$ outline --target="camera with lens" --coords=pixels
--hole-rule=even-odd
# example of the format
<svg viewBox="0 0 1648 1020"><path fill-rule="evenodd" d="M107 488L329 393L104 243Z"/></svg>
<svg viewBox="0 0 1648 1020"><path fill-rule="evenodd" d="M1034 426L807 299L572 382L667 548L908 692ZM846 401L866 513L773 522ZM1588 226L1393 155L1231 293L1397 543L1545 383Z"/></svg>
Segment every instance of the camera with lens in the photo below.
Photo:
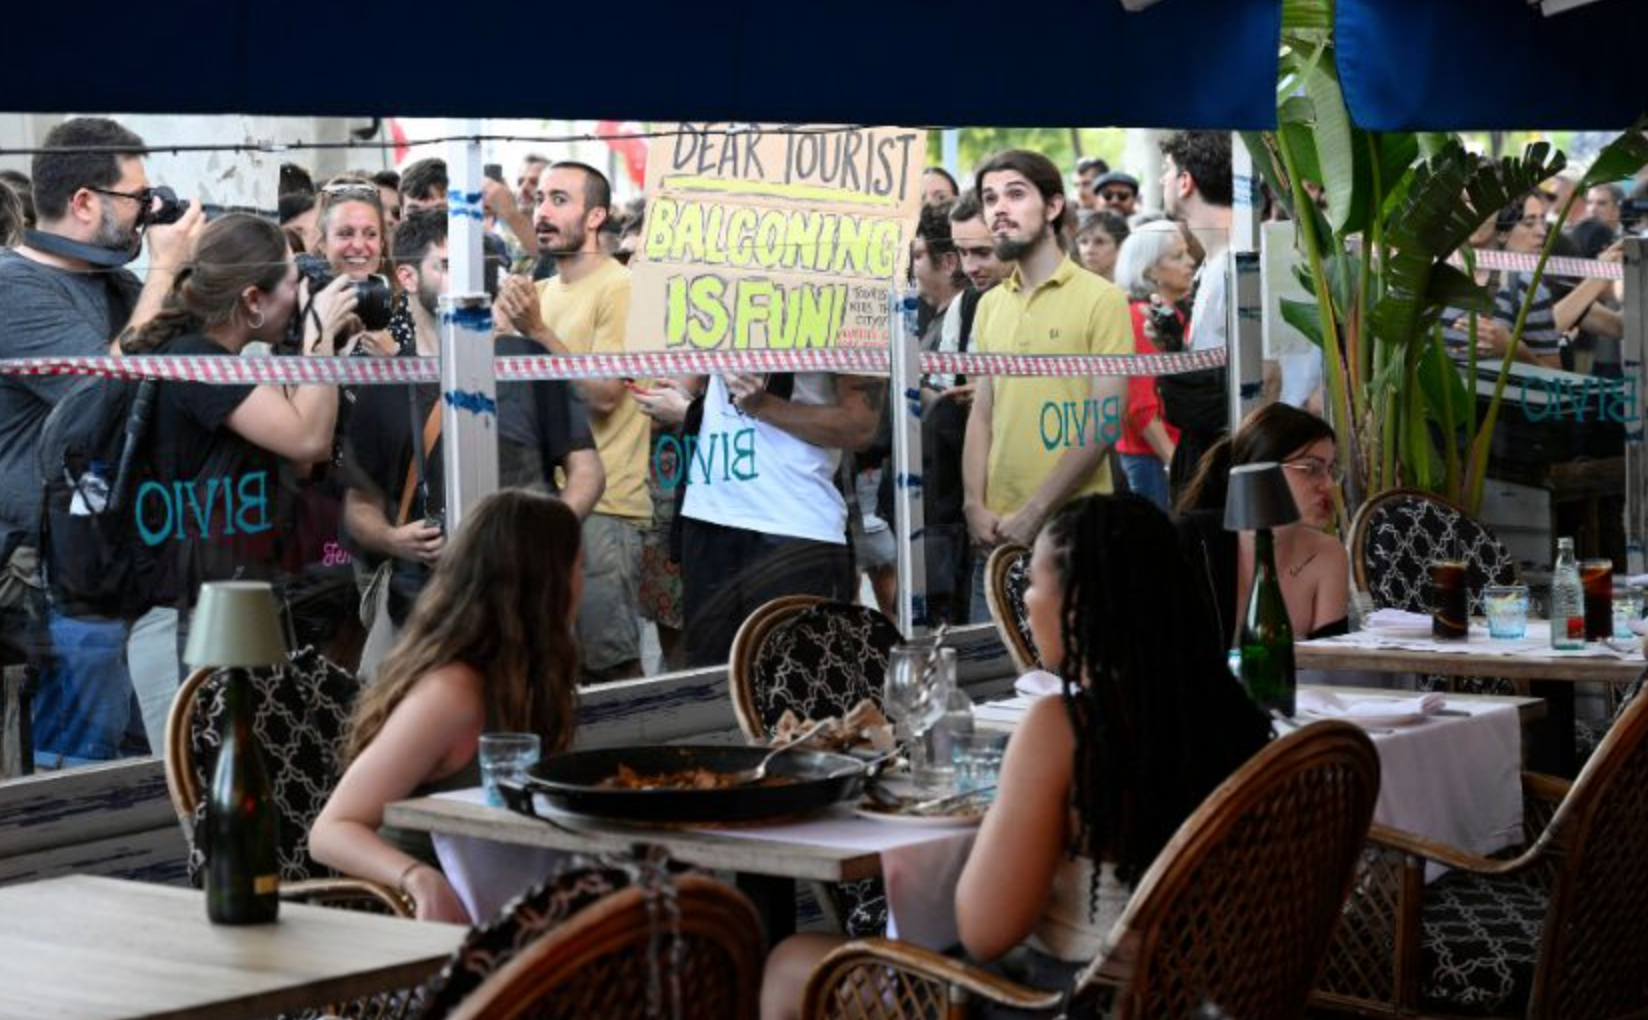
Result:
<svg viewBox="0 0 1648 1020"><path fill-rule="evenodd" d="M354 282L357 299L356 313L366 330L375 331L387 328L391 318L392 298L388 280L380 275L372 275ZM295 260L300 277L309 282L310 303L319 291L331 284L337 275L324 257L310 253L295 255ZM301 337L301 321L298 332Z"/></svg>
<svg viewBox="0 0 1648 1020"><path fill-rule="evenodd" d="M167 225L179 221L186 213L190 205L188 200L178 198L174 190L167 186L157 186L150 188L151 204L140 213L140 225Z"/></svg>
<svg viewBox="0 0 1648 1020"><path fill-rule="evenodd" d="M1147 307L1147 316L1158 350L1167 353L1178 353L1184 350L1184 325L1176 309L1172 304L1151 302Z"/></svg>
<svg viewBox="0 0 1648 1020"><path fill-rule="evenodd" d="M446 531L446 518L445 509L427 513L423 522L425 527L438 529L444 535Z"/></svg>

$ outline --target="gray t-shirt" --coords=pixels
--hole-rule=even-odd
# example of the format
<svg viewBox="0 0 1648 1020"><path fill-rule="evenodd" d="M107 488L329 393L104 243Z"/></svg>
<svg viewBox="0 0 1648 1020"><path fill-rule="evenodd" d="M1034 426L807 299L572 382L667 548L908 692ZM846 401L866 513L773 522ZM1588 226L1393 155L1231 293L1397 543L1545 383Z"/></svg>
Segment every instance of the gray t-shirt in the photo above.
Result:
<svg viewBox="0 0 1648 1020"><path fill-rule="evenodd" d="M120 294L127 310L134 305L141 284L129 271L75 272L39 264L10 250L0 249L0 359L104 355L113 336L126 324L123 312L116 322L110 308L111 295ZM36 540L41 494L36 455L42 424L54 404L80 379L74 376L28 376L0 374L0 542L9 541L12 533L20 530L31 545Z"/></svg>

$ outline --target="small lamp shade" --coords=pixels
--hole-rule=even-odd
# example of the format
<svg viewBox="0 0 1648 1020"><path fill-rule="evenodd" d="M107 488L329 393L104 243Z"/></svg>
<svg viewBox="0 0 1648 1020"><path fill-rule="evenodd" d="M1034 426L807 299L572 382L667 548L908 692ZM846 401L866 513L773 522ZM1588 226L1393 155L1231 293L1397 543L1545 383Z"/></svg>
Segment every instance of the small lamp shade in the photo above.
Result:
<svg viewBox="0 0 1648 1020"><path fill-rule="evenodd" d="M1280 527L1300 520L1300 514L1293 499L1281 465L1273 462L1260 462L1235 466L1230 471L1225 508L1224 528L1232 531L1255 530Z"/></svg>
<svg viewBox="0 0 1648 1020"><path fill-rule="evenodd" d="M263 582L213 582L201 585L199 599L191 618L185 660L192 667L254 667L282 664L287 657L271 586Z"/></svg>

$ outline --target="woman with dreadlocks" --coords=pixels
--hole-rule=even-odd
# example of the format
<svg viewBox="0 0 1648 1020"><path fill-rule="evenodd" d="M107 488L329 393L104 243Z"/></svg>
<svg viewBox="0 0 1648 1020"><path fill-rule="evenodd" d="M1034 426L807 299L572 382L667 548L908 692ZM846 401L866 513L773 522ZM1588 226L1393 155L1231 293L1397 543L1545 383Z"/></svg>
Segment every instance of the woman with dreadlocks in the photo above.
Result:
<svg viewBox="0 0 1648 1020"><path fill-rule="evenodd" d="M1051 990L1067 988L1077 973L1095 958L1135 886L1174 831L1211 791L1270 739L1270 724L1232 677L1208 607L1168 517L1141 497L1093 495L1072 501L1043 527L1033 550L1025 599L1033 635L1045 668L1063 678L1062 694L1039 699L1014 731L1005 754L998 790L965 866L954 899L962 947L972 961L991 963L1023 983ZM842 941L838 936L800 935L784 941L768 959L762 999L762 1020L785 1020L798 1014L801 987L819 959Z"/></svg>
<svg viewBox="0 0 1648 1020"><path fill-rule="evenodd" d="M955 894L959 933L970 958L993 961L1026 942L1007 968L1031 985L1066 988L1076 972L1094 959L1135 886L1174 831L1211 791L1270 739L1270 724L1233 679L1170 519L1146 500L1131 496L1091 496L1072 502L1044 527L1033 550L1025 599L1032 632L1045 667L1062 678L1062 695L1037 701L1014 732L1004 760L1000 784Z"/></svg>

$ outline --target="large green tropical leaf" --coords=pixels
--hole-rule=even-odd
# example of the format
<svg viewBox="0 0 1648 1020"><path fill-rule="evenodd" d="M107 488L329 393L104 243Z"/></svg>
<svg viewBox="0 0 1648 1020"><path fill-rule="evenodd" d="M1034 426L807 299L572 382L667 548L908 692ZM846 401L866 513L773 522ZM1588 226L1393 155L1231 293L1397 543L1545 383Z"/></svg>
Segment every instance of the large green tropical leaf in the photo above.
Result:
<svg viewBox="0 0 1648 1020"><path fill-rule="evenodd" d="M1392 253L1383 269L1385 292L1372 314L1373 331L1380 341L1404 349L1423 336L1423 327L1443 310L1431 300L1431 283L1449 257L1487 217L1561 170L1565 162L1560 153L1552 155L1546 143L1531 144L1522 157L1490 162L1471 154L1455 141L1446 144L1438 155L1418 166L1404 206L1393 215L1386 228L1386 242ZM1443 285L1442 294L1469 296L1452 281Z"/></svg>
<svg viewBox="0 0 1648 1020"><path fill-rule="evenodd" d="M1340 87L1330 49L1326 58L1312 63L1303 70L1302 84L1313 110L1313 141L1320 178L1327 202L1327 216L1335 234L1343 237L1349 223L1358 210L1357 189L1359 173L1357 163L1368 158L1362 134L1352 126Z"/></svg>
<svg viewBox="0 0 1648 1020"><path fill-rule="evenodd" d="M1644 165L1648 165L1648 136L1643 133L1648 126L1648 116L1644 116L1600 152L1576 187L1581 194L1592 186L1599 184L1617 182L1634 176Z"/></svg>
<svg viewBox="0 0 1648 1020"><path fill-rule="evenodd" d="M1301 301L1285 298L1279 300L1281 316L1284 321L1305 336L1319 348L1323 346L1322 325L1320 307L1313 301Z"/></svg>

